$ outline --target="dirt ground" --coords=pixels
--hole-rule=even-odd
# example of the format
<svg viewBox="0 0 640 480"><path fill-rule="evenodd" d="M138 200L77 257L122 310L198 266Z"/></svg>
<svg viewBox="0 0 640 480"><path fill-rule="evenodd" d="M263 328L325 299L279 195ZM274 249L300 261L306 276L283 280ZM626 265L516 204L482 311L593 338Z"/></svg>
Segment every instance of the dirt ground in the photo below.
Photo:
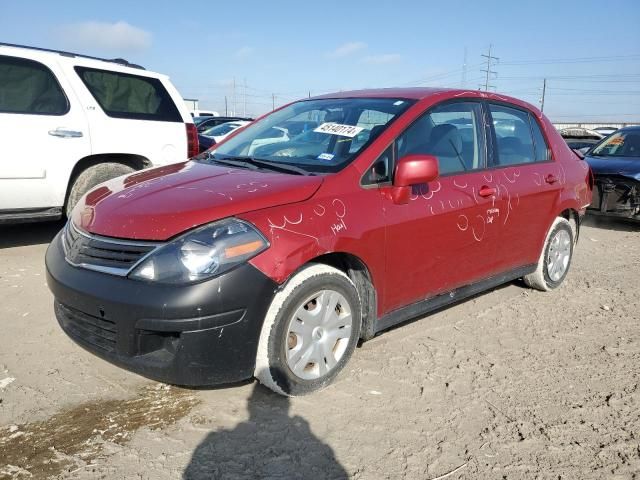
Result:
<svg viewBox="0 0 640 480"><path fill-rule="evenodd" d="M357 349L347 368L332 387L311 396L293 399L280 398L254 383L209 390L186 390L155 383L107 364L76 346L59 330L52 311L52 297L45 284L43 257L47 244L61 224L45 224L0 228L0 478L129 479L251 479L255 478L452 479L640 479L640 226L618 222L589 220L583 229L568 279L559 290L541 294L516 282L381 335Z"/></svg>

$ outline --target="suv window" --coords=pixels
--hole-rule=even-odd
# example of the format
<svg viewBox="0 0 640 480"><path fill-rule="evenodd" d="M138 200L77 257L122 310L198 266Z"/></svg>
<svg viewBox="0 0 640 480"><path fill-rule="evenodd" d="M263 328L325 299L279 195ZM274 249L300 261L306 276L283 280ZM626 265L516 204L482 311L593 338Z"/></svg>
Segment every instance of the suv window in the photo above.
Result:
<svg viewBox="0 0 640 480"><path fill-rule="evenodd" d="M44 65L34 61L15 57L0 56L0 112L9 113L51 115L63 115L69 111L69 105L67 99L63 91L52 72Z"/></svg>
<svg viewBox="0 0 640 480"><path fill-rule="evenodd" d="M493 122L497 145L497 155L496 162L499 166L531 163L536 161L536 157L534 149L534 143L531 131L531 125L529 115L526 111L500 105L490 104L489 106Z"/></svg>
<svg viewBox="0 0 640 480"><path fill-rule="evenodd" d="M75 67L76 71L85 85L107 115L116 118L177 122L183 122L181 117L169 94L158 79L117 72L81 67Z"/></svg>
<svg viewBox="0 0 640 480"><path fill-rule="evenodd" d="M440 174L448 174L484 168L484 140L481 104L474 102L454 102L435 107L412 124L397 140L398 158L411 154L424 154L433 155L438 158Z"/></svg>

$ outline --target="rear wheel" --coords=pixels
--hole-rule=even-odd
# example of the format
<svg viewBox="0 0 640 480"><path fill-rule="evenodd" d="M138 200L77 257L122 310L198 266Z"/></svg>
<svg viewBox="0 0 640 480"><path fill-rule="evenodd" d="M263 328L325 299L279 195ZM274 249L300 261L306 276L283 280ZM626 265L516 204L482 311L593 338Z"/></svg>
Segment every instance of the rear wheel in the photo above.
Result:
<svg viewBox="0 0 640 480"><path fill-rule="evenodd" d="M554 222L548 234L535 272L524 277L524 280L527 285L542 291L548 291L557 287L562 283L568 272L572 258L574 243L574 228L566 218L558 217Z"/></svg>
<svg viewBox="0 0 640 480"><path fill-rule="evenodd" d="M131 167L120 163L112 162L108 162L90 166L80 173L74 181L70 191L65 209L68 218L76 204L83 195L97 185L116 177L136 171Z"/></svg>
<svg viewBox="0 0 640 480"><path fill-rule="evenodd" d="M361 305L355 286L343 272L323 264L312 264L296 274L274 298L264 322L257 356L255 376L263 384L278 393L290 396L303 395L323 388L332 382L351 356L359 337L361 324Z"/></svg>

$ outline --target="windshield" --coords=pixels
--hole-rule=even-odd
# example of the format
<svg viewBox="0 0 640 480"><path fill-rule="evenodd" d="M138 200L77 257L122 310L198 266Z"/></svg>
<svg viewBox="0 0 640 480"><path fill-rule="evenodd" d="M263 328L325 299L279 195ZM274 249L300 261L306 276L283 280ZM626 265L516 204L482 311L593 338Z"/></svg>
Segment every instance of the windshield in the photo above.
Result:
<svg viewBox="0 0 640 480"><path fill-rule="evenodd" d="M329 99L309 100L297 102L271 114L254 123L212 151L213 158L251 157L275 163L293 165L301 167L310 172L335 172L345 167L367 144L378 136L389 124L409 107L414 102L403 99L370 98L349 98L345 99Z"/></svg>
<svg viewBox="0 0 640 480"><path fill-rule="evenodd" d="M202 132L203 135L208 136L218 136L225 135L242 126L242 124L236 123L226 123L213 127Z"/></svg>
<svg viewBox="0 0 640 480"><path fill-rule="evenodd" d="M632 129L634 130L619 131L608 137L591 151L589 155L611 157L640 157L640 129Z"/></svg>

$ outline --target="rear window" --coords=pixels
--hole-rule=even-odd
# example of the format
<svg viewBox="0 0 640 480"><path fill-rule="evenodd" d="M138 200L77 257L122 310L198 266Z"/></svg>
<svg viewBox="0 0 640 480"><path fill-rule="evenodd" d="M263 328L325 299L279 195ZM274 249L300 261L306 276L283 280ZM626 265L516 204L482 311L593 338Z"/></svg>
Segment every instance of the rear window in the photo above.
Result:
<svg viewBox="0 0 640 480"><path fill-rule="evenodd" d="M172 122L182 122L182 119L172 99L162 84L158 79L111 71L82 67L75 67L76 71L85 85L107 115L116 118L159 121Z"/></svg>
<svg viewBox="0 0 640 480"><path fill-rule="evenodd" d="M52 72L43 64L30 60L6 56L0 56L0 112L7 113L48 115L63 115L68 112L69 106L66 96Z"/></svg>

